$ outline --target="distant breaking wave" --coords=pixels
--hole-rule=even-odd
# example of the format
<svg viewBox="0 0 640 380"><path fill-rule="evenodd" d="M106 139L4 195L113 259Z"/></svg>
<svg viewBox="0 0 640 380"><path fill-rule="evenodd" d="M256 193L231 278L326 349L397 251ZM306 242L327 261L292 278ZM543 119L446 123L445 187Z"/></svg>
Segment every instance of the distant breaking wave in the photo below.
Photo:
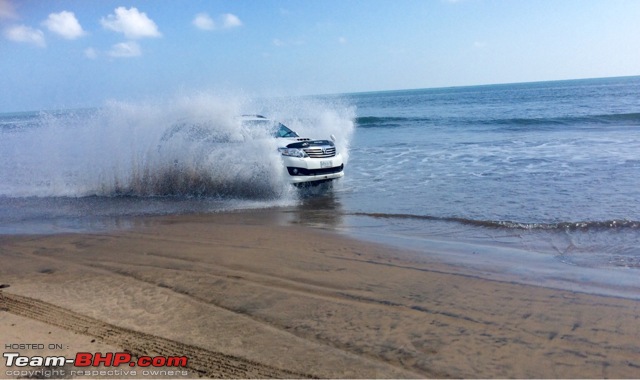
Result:
<svg viewBox="0 0 640 380"><path fill-rule="evenodd" d="M543 118L490 118L486 119L478 118L442 118L436 117L432 118L390 117L362 116L355 119L357 128L382 128L399 127L408 125L423 124L434 125L441 124L480 125L510 127L515 129L522 128L536 127L573 126L591 126L595 125L610 126L640 126L640 113L626 113L622 114L613 114L574 116Z"/></svg>
<svg viewBox="0 0 640 380"><path fill-rule="evenodd" d="M542 230L546 231L555 230L585 231L592 230L610 230L629 229L640 230L640 221L624 220L591 221L571 222L543 223L528 223L509 221L480 220L452 217L441 217L425 215L385 213L375 213L357 212L348 214L354 216L361 216L384 219L410 219L428 221L436 221L451 222L478 227L518 230Z"/></svg>
<svg viewBox="0 0 640 380"><path fill-rule="evenodd" d="M405 125L408 123L417 123L421 122L426 123L431 123L435 120L427 118L417 118L395 117L385 117L365 116L355 118L355 123L357 127L362 128L376 128L393 127L397 127Z"/></svg>
<svg viewBox="0 0 640 380"><path fill-rule="evenodd" d="M497 119L479 120L478 122L482 124L495 125L532 126L539 125L543 126L548 125L564 125L569 126L592 125L609 125L632 126L640 126L640 113L627 113L625 114L610 114L600 115L578 116L557 117L549 118L515 118Z"/></svg>

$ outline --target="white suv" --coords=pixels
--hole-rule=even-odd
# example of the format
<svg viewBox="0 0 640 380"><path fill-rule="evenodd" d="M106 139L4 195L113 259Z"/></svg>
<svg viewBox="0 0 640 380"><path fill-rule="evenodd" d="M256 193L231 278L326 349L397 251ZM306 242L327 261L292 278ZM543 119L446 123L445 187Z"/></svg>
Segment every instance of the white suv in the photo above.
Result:
<svg viewBox="0 0 640 380"><path fill-rule="evenodd" d="M291 184L300 185L309 184L314 185L340 178L344 176L344 164L342 156L337 150L334 142L330 140L314 140L302 137L284 125L260 115L243 115L241 119L243 126L250 127L255 126L273 131L273 135L278 139L278 149L281 154L285 170L285 175ZM331 136L332 140L336 138Z"/></svg>

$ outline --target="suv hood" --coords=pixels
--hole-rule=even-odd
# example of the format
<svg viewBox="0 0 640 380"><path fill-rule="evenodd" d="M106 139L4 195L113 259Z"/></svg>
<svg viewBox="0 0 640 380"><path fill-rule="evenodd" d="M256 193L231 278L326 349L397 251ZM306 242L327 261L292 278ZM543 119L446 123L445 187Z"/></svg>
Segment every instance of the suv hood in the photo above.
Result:
<svg viewBox="0 0 640 380"><path fill-rule="evenodd" d="M327 140L320 140L300 139L290 139L294 141L286 145L287 148L298 148L298 149L311 147L316 146L334 146L334 142ZM303 140L304 141L299 141L299 140Z"/></svg>

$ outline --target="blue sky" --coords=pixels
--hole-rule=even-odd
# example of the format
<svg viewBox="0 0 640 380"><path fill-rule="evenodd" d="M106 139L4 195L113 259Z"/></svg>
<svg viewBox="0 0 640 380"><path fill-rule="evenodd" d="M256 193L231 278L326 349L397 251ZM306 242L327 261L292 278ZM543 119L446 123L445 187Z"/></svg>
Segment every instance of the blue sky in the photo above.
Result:
<svg viewBox="0 0 640 380"><path fill-rule="evenodd" d="M640 1L631 0L295 0L144 1L140 0L0 0L0 112L99 106L109 99L130 100L168 96L192 91L237 92L252 96L305 95L600 77L640 75Z"/></svg>

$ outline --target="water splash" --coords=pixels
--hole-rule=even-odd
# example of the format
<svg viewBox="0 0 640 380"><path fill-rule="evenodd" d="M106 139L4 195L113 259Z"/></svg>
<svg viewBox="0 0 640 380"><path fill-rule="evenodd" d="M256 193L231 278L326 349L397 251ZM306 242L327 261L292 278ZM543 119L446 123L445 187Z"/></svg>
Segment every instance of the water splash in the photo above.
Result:
<svg viewBox="0 0 640 380"><path fill-rule="evenodd" d="M332 133L338 137L338 146L348 158L348 145L353 129L354 110L346 104L309 100L257 100L240 97L199 93L179 96L163 101L137 103L110 101L99 109L57 112L42 112L31 115L28 123L21 117L21 127L11 125L1 130L0 149L4 159L0 166L0 196L20 197L148 196L195 196L261 199L274 199L292 196L290 186L286 182L275 140L264 131L243 131L237 116L244 113L262 113L283 121L305 136L326 138Z"/></svg>

